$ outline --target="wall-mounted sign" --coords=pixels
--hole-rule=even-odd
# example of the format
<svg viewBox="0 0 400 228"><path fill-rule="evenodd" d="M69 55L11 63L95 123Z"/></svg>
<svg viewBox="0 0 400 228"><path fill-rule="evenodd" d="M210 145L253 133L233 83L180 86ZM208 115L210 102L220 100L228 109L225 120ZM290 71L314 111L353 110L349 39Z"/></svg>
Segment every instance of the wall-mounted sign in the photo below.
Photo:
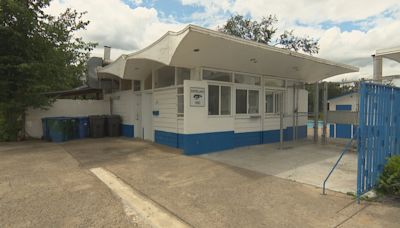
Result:
<svg viewBox="0 0 400 228"><path fill-rule="evenodd" d="M190 106L199 107L204 107L205 105L205 88L190 87Z"/></svg>

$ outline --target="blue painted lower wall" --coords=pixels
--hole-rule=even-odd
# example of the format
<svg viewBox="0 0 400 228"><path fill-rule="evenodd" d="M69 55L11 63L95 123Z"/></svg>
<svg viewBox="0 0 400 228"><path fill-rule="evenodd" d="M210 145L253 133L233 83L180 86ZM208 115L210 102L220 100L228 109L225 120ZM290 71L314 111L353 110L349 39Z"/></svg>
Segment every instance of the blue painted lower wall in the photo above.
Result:
<svg viewBox="0 0 400 228"><path fill-rule="evenodd" d="M275 143L280 141L280 130L261 131L257 132L236 133L233 131L194 134L180 134L156 130L155 133L155 142L161 144L182 149L186 155L193 155L213 152L231 149L237 147L247 146L260 144ZM307 126L298 126L297 133L299 139L307 137ZM293 136L292 126L284 129L284 141L292 140Z"/></svg>
<svg viewBox="0 0 400 228"><path fill-rule="evenodd" d="M127 137L134 137L134 125L121 124L121 135Z"/></svg>

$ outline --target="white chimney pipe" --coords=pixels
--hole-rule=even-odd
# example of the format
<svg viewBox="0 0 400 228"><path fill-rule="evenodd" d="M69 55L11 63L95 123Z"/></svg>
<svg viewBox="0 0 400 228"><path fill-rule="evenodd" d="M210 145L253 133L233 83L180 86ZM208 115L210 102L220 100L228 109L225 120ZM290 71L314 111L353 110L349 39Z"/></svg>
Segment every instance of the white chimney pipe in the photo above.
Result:
<svg viewBox="0 0 400 228"><path fill-rule="evenodd" d="M110 57L111 51L111 47L109 46L104 46L104 60L105 62L109 62L111 61Z"/></svg>

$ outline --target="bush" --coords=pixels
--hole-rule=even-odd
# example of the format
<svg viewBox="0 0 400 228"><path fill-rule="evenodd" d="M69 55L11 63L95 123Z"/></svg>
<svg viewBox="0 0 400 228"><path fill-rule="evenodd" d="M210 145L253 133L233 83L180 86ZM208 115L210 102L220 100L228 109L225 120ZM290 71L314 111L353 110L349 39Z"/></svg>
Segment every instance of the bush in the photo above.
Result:
<svg viewBox="0 0 400 228"><path fill-rule="evenodd" d="M400 156L394 156L389 159L384 168L384 170L381 176L380 177L379 182L377 188L378 192L389 195L398 196L400 197Z"/></svg>

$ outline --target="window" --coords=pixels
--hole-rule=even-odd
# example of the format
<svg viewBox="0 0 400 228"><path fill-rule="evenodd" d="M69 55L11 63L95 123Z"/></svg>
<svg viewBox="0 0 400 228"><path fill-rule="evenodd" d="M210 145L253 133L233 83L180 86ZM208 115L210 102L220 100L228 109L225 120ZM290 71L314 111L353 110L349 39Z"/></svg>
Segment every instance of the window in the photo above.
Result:
<svg viewBox="0 0 400 228"><path fill-rule="evenodd" d="M132 81L127 79L121 79L120 82L121 83L120 87L122 91L129 90L133 89L132 88Z"/></svg>
<svg viewBox="0 0 400 228"><path fill-rule="evenodd" d="M217 81L228 82L232 82L232 73L218 71L204 70L203 71L203 80L210 80Z"/></svg>
<svg viewBox="0 0 400 228"><path fill-rule="evenodd" d="M208 88L208 114L211 115L230 115L231 111L231 89L229 86L209 85Z"/></svg>
<svg viewBox="0 0 400 228"><path fill-rule="evenodd" d="M177 68L177 85L182 85L184 80L190 80L190 69L186 68Z"/></svg>
<svg viewBox="0 0 400 228"><path fill-rule="evenodd" d="M155 88L160 88L164 87L173 86L175 83L175 67L167 66L165 66L157 70L155 80Z"/></svg>
<svg viewBox="0 0 400 228"><path fill-rule="evenodd" d="M281 112L282 108L283 94L282 92L266 91L265 94L265 112L271 114L277 114Z"/></svg>
<svg viewBox="0 0 400 228"><path fill-rule="evenodd" d="M183 87L179 87L181 88L177 88L177 111L178 117L183 117L184 111L184 96Z"/></svg>
<svg viewBox="0 0 400 228"><path fill-rule="evenodd" d="M133 91L140 91L141 89L141 81L139 80L133 80Z"/></svg>
<svg viewBox="0 0 400 228"><path fill-rule="evenodd" d="M247 90L236 89L236 114L247 114Z"/></svg>
<svg viewBox="0 0 400 228"><path fill-rule="evenodd" d="M236 114L258 114L259 112L259 91L257 90L240 89L236 89Z"/></svg>
<svg viewBox="0 0 400 228"><path fill-rule="evenodd" d="M247 84L252 85L259 85L261 84L261 80L260 77L248 75L235 73L235 83Z"/></svg>
<svg viewBox="0 0 400 228"><path fill-rule="evenodd" d="M268 87L285 87L285 80L276 79L266 78L264 80L264 85Z"/></svg>
<svg viewBox="0 0 400 228"><path fill-rule="evenodd" d="M144 89L147 90L152 89L152 74L150 73L146 78L144 84Z"/></svg>

